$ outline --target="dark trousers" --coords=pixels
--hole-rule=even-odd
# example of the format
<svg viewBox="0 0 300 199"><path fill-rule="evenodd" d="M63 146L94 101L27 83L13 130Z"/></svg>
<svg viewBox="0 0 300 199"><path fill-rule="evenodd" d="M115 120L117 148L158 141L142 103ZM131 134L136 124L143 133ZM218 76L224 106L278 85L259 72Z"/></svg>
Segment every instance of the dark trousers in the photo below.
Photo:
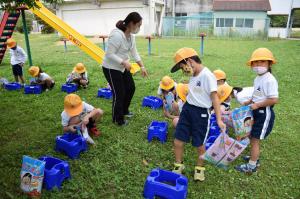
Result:
<svg viewBox="0 0 300 199"><path fill-rule="evenodd" d="M135 91L135 85L134 81L130 72L126 70L122 73L122 72L117 70L109 69L103 67L103 71L106 79L110 85L111 88L113 93L112 113L112 117L113 121L114 122L118 123L120 125L124 123L124 115L128 114L129 112L129 107L133 96Z"/></svg>

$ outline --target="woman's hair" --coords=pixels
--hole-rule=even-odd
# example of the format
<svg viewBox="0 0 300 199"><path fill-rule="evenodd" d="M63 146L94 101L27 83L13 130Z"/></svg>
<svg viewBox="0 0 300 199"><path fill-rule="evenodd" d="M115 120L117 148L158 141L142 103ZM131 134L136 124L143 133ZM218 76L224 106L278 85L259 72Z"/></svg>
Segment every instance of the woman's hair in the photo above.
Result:
<svg viewBox="0 0 300 199"><path fill-rule="evenodd" d="M268 72L272 73L271 64L272 66L272 61L269 61L269 63Z"/></svg>
<svg viewBox="0 0 300 199"><path fill-rule="evenodd" d="M130 12L132 13L129 13L127 17L126 16L125 20L120 20L116 23L116 27L124 32L125 32L129 23L132 22L134 24L135 24L139 23L142 19L142 18L139 13L135 12Z"/></svg>
<svg viewBox="0 0 300 199"><path fill-rule="evenodd" d="M25 173L22 178L23 179L25 177L29 177L31 180L32 176L30 173Z"/></svg>

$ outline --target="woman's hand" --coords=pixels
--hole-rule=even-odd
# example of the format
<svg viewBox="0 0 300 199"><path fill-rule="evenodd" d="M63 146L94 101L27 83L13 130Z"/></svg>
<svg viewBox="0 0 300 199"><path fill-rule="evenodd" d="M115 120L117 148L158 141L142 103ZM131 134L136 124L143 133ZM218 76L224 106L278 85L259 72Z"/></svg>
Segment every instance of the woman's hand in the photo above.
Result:
<svg viewBox="0 0 300 199"><path fill-rule="evenodd" d="M146 69L144 68L146 67L141 67L141 75L144 77L148 77L148 73Z"/></svg>
<svg viewBox="0 0 300 199"><path fill-rule="evenodd" d="M130 60L125 60L120 64L123 65L126 70L130 71L131 67L131 65L129 61Z"/></svg>

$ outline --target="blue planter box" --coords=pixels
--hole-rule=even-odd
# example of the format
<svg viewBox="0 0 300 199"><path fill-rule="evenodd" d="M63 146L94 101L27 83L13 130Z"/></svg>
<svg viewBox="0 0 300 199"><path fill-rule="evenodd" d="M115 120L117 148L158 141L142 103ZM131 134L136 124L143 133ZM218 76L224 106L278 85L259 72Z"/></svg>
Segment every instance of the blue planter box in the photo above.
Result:
<svg viewBox="0 0 300 199"><path fill-rule="evenodd" d="M112 97L112 91L110 89L106 88L100 88L98 91L97 97L108 99L111 99Z"/></svg>
<svg viewBox="0 0 300 199"><path fill-rule="evenodd" d="M11 90L9 91L16 90L20 90L22 87L23 86L19 83L17 82L14 82L10 83L4 84L4 88L7 90Z"/></svg>
<svg viewBox="0 0 300 199"><path fill-rule="evenodd" d="M167 141L167 137L168 123L166 122L152 121L149 127L148 128L148 137L147 135L148 142L151 142L153 138L157 138L161 143L165 143Z"/></svg>
<svg viewBox="0 0 300 199"><path fill-rule="evenodd" d="M65 83L67 84L63 84L61 88L61 89L63 92L72 93L77 91L78 89L78 88L77 84L69 83Z"/></svg>
<svg viewBox="0 0 300 199"><path fill-rule="evenodd" d="M152 170L146 180L144 187L144 192L143 194L144 198L151 199L158 197L166 199L184 199L187 197L188 187L188 179L184 176L180 174L175 173L157 168Z"/></svg>
<svg viewBox="0 0 300 199"><path fill-rule="evenodd" d="M142 106L145 107L149 107L153 109L157 109L161 107L162 107L163 103L162 99L158 97L152 96L147 96L146 98L145 96L142 102Z"/></svg>
<svg viewBox="0 0 300 199"><path fill-rule="evenodd" d="M44 156L39 158L39 160L46 162L45 166L44 177L43 183L44 187L48 190L52 190L55 186L56 187L61 190L61 186L64 180L70 179L71 177L69 164L65 161L60 159L49 156Z"/></svg>
<svg viewBox="0 0 300 199"><path fill-rule="evenodd" d="M28 85L24 86L24 93L27 94L40 94L42 93L42 89L40 85Z"/></svg>
<svg viewBox="0 0 300 199"><path fill-rule="evenodd" d="M86 151L87 149L87 145L86 141L81 135L73 133L65 133L64 135L56 137L56 143L55 150L58 151L65 153L69 158L74 159L79 158L80 153Z"/></svg>

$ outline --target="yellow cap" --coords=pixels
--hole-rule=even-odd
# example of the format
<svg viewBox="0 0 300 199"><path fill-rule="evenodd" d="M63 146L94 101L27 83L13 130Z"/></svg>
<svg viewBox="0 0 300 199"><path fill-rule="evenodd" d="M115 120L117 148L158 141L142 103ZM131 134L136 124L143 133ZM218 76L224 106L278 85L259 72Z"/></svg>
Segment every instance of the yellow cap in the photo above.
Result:
<svg viewBox="0 0 300 199"><path fill-rule="evenodd" d="M180 83L176 86L176 90L177 94L182 101L185 102L186 102L186 98L188 94L188 89L189 91L188 86L188 84L184 84Z"/></svg>
<svg viewBox="0 0 300 199"><path fill-rule="evenodd" d="M179 63L183 60L189 58L189 57L198 56L197 52L194 49L185 47L180 49L175 53L174 58L175 65L172 67L171 71L172 73L177 71L181 68L180 67Z"/></svg>
<svg viewBox="0 0 300 199"><path fill-rule="evenodd" d="M217 80L227 79L226 78L226 73L224 71L217 69L219 70L214 70L213 73L215 76Z"/></svg>
<svg viewBox="0 0 300 199"><path fill-rule="evenodd" d="M161 81L160 84L160 88L164 90L169 90L174 87L175 84L173 79L168 76L164 76Z"/></svg>
<svg viewBox="0 0 300 199"><path fill-rule="evenodd" d="M74 94L68 94L64 99L64 109L69 116L72 117L80 114L83 110L83 103L81 99L78 95Z"/></svg>
<svg viewBox="0 0 300 199"><path fill-rule="evenodd" d="M249 61L247 63L248 66L251 66L252 62L255 61L263 60L267 60L272 62L272 64L276 64L276 61L272 53L269 49L265 48L259 48L257 49L253 52L251 57Z"/></svg>
<svg viewBox="0 0 300 199"><path fill-rule="evenodd" d="M86 72L86 69L83 63L77 63L73 70L75 72L80 74Z"/></svg>
<svg viewBox="0 0 300 199"><path fill-rule="evenodd" d="M231 87L231 86L227 84L223 84L223 85L218 86L217 94L221 103L225 101L230 95L233 89L233 87Z"/></svg>
<svg viewBox="0 0 300 199"><path fill-rule="evenodd" d="M29 71L29 74L34 77L37 77L39 73L40 70L38 66L31 66L28 71Z"/></svg>
<svg viewBox="0 0 300 199"><path fill-rule="evenodd" d="M15 40L11 38L9 39L7 39L6 43L8 48L14 48L16 45L17 44Z"/></svg>

